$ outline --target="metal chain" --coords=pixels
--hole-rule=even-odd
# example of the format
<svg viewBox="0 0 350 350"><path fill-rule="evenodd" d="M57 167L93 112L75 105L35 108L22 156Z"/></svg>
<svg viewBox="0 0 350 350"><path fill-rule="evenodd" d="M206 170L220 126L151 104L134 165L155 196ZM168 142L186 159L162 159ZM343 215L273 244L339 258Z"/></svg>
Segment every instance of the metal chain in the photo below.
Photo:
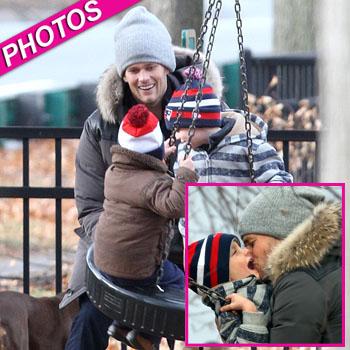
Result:
<svg viewBox="0 0 350 350"><path fill-rule="evenodd" d="M212 297L216 298L221 301L225 303L223 304L227 304L231 303L222 296L222 295L215 291L203 285L201 285L196 282L191 278L189 278L189 286L191 287L195 287L199 290L204 294L208 296L208 297Z"/></svg>
<svg viewBox="0 0 350 350"><path fill-rule="evenodd" d="M248 90L247 75L246 64L244 56L243 40L242 27L242 22L240 14L241 12L241 8L239 0L235 0L236 25L238 36L237 38L238 42L239 51L240 67L241 81L243 104L243 109L245 121L245 126L247 138L247 145L248 155L247 153L249 168L249 174L251 182L255 182L254 165L254 160L252 148L251 128L250 113L248 102Z"/></svg>
<svg viewBox="0 0 350 350"><path fill-rule="evenodd" d="M195 107L192 113L192 121L188 131L188 138L187 142L185 146L185 158L190 154L192 147L191 141L195 133L195 123L199 116L199 105L202 99L203 95L202 91L206 81L206 76L208 69L210 61L211 54L213 47L215 36L216 31L218 23L218 20L222 6L222 1L218 0L216 3L216 8L214 16L212 22L212 26L210 35L206 51L205 59L203 63L201 76L198 91L196 95L195 103Z"/></svg>
<svg viewBox="0 0 350 350"><path fill-rule="evenodd" d="M189 88L193 81L196 69L196 65L200 62L200 50L202 49L204 42L204 36L208 29L208 23L212 15L212 9L215 4L216 0L210 0L209 6L205 14L203 23L200 30L200 35L196 43L196 50L194 54L192 59L192 63L189 70L188 76L185 82L185 89L181 97L181 105L177 112L177 113L173 128L171 135L169 139L169 145L171 146L175 145L176 141L176 134L179 129L180 120L182 116L184 105L187 99L187 95Z"/></svg>

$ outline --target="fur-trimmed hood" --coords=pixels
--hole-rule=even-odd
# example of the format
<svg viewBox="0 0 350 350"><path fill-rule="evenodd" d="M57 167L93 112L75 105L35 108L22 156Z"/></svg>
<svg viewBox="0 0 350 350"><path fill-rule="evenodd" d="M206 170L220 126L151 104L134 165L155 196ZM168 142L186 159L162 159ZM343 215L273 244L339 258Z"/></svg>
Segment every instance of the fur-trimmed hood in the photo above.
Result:
<svg viewBox="0 0 350 350"><path fill-rule="evenodd" d="M341 229L342 217L340 204L330 204L322 203L315 208L312 215L294 229L290 235L274 248L268 259L267 266L267 275L274 284L278 278L284 274L300 268L314 268L320 265L323 259L328 255L336 255L340 256L341 252L340 246L341 242Z"/></svg>
<svg viewBox="0 0 350 350"><path fill-rule="evenodd" d="M104 72L99 81L96 95L97 105L104 121L112 123L116 123L116 118L115 114L118 107L122 102L124 95L124 83L122 77L119 76L115 65L113 64ZM211 61L208 68L207 77L207 82L212 85L215 93L221 100L222 96L223 86L218 67ZM194 51L189 49L174 46L177 65L176 70L186 67L191 61ZM202 54L201 57L203 59Z"/></svg>

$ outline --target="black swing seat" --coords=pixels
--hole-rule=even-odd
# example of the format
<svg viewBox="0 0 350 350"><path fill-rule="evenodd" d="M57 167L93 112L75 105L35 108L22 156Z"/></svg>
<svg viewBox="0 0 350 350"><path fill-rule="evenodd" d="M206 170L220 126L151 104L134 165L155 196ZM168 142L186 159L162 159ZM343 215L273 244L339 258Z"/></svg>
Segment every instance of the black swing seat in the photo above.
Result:
<svg viewBox="0 0 350 350"><path fill-rule="evenodd" d="M94 263L93 258L93 247L90 247L87 254L87 294L98 309L110 318L117 321L120 325L134 329L141 332L166 338L170 340L185 340L185 315L184 290L171 288L162 291L156 287L142 288L138 287L128 288L122 288L109 281L99 272Z"/></svg>

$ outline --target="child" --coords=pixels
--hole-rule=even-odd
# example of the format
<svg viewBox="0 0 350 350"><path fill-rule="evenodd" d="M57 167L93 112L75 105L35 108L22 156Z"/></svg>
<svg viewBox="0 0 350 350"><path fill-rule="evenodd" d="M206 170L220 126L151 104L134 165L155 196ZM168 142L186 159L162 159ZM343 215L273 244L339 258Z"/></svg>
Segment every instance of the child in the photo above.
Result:
<svg viewBox="0 0 350 350"><path fill-rule="evenodd" d="M144 105L136 105L130 109L124 118L119 129L118 139L120 145L115 145L111 147L112 159L112 165L106 170L104 194L105 192L104 210L99 219L95 234L94 259L96 265L106 277L118 285L125 287L132 286L149 286L158 283L162 287L171 287L184 288L183 272L177 267L166 259L171 239L168 223L170 219L178 218L184 215L185 189L185 183L197 180L192 161L188 159L181 163L176 178L172 178L167 172L167 167L164 161L165 152L163 138L157 117L147 110ZM153 345L145 337L138 337L139 344L130 344L137 348L149 348ZM119 329L119 334L126 334L127 330Z"/></svg>
<svg viewBox="0 0 350 350"><path fill-rule="evenodd" d="M199 182L250 182L249 169L247 158L247 137L245 129L245 120L241 111L221 112L221 104L210 85L206 84L202 89L203 96L199 106L199 115L195 123L195 133L191 141L192 148L191 152L196 171L199 176ZM258 116L251 114L251 120L252 128L251 132L254 161L254 169L256 182L292 182L292 176L284 170L283 161L276 151L267 141L267 124ZM179 123L179 131L175 135L181 142L178 148L178 160L184 158L185 144L188 140L188 129L192 121L192 112L195 106L195 99L199 85L198 80L194 80L188 91L187 99ZM184 91L184 84L180 89L175 91L165 110L165 118L166 126L169 130L173 129L178 110L181 105L181 97Z"/></svg>
<svg viewBox="0 0 350 350"><path fill-rule="evenodd" d="M202 302L215 311L217 328L224 343L268 343L269 337L267 327L270 317L270 299L272 291L272 287L259 281L259 276L252 263L252 259L241 238L235 234L216 233L210 235L206 238L190 244L188 250L188 270L189 278L193 279L197 284L210 288L208 296L194 285L190 288L196 293L202 296ZM225 305L212 293L215 292L230 301L230 305Z"/></svg>
<svg viewBox="0 0 350 350"><path fill-rule="evenodd" d="M247 156L247 137L245 129L245 120L240 111L221 112L221 102L214 93L212 87L206 83L202 91L203 96L199 106L199 115L195 123L195 133L191 140L192 149L190 154L193 160L196 172L199 177L199 182L219 183L226 182L250 182L249 167ZM267 124L258 116L251 114L251 126L252 147L254 158L254 170L256 182L293 182L292 176L284 170L284 164L277 152L267 141ZM198 91L199 84L198 80L193 80L188 92L182 115L179 121L179 130L176 134L176 138L181 141L178 150L177 160L183 159L185 154L185 146L188 139L188 131L192 121L192 112L195 106L195 98ZM172 130L177 117L177 112L181 105L181 97L184 92L185 84L175 91L165 110L164 115L167 129ZM180 218L178 227L184 241L185 231L184 219ZM177 164L173 166L176 173Z"/></svg>

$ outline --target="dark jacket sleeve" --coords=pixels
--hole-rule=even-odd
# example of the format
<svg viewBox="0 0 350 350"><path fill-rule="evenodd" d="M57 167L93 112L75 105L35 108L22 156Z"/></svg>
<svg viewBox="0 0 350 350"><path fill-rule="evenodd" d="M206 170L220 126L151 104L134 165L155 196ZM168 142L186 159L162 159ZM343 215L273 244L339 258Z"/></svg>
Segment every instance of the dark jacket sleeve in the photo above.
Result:
<svg viewBox="0 0 350 350"><path fill-rule="evenodd" d="M196 182L198 178L195 172L181 166L175 179L171 179L169 176L165 176L150 184L145 186L144 197L144 206L161 216L171 219L177 219L185 215L185 186L186 182Z"/></svg>
<svg viewBox="0 0 350 350"><path fill-rule="evenodd" d="M97 131L93 124L89 119L85 122L78 148L76 158L75 198L78 212L78 218L82 228L80 237L93 238L95 227L100 215L103 210L104 190L104 180L105 172L107 167L103 159L100 145L98 139Z"/></svg>
<svg viewBox="0 0 350 350"><path fill-rule="evenodd" d="M272 302L272 326L270 332L270 343L290 343L292 338L292 343L318 343L321 339L321 335L325 328L325 323L327 319L326 295L322 289L314 279L305 272L300 271L296 271L281 277L274 288Z"/></svg>

